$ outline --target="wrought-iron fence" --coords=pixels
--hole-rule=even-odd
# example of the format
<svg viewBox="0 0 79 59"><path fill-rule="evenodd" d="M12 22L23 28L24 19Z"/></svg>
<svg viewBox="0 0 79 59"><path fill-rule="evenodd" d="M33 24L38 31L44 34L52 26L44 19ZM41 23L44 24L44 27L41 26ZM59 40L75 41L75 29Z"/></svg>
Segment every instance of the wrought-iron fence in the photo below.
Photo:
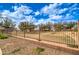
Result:
<svg viewBox="0 0 79 59"><path fill-rule="evenodd" d="M46 31L36 30L29 32L26 31L26 32L19 30L15 30L10 34L14 35L26 38L30 38L35 39L39 41L43 40L44 41L48 41L58 43L65 44L72 47L78 47L78 27L76 27L76 30L72 28L68 29L70 28L67 29L65 27L63 30L59 31L51 31L53 30L49 31L45 30ZM77 24L78 26L79 21Z"/></svg>

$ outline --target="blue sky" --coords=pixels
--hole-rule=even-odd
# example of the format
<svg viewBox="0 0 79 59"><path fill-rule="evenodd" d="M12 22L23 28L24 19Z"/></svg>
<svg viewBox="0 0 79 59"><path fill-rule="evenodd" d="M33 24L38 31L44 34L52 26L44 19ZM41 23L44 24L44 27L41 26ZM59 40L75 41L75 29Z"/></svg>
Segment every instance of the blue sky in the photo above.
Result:
<svg viewBox="0 0 79 59"><path fill-rule="evenodd" d="M53 23L62 22L60 21L65 22L69 22L74 21L74 22L78 20L79 18L79 3L0 3L0 13L1 13L3 17L7 17L11 18L15 23L16 21L17 26L20 22L25 21L32 21L36 24L45 23L50 21L51 22Z"/></svg>

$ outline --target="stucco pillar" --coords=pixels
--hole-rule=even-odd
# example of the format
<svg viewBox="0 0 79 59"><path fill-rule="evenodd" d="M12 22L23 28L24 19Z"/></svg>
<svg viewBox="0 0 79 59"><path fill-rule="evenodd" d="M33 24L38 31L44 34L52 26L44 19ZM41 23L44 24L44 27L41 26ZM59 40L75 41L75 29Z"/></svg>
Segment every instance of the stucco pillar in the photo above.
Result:
<svg viewBox="0 0 79 59"><path fill-rule="evenodd" d="M2 55L2 51L0 47L0 55Z"/></svg>

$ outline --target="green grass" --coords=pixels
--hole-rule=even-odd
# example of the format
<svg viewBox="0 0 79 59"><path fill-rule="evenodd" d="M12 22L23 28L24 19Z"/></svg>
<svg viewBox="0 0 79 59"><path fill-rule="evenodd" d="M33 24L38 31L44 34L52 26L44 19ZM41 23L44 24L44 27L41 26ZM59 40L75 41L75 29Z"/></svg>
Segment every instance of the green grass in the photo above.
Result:
<svg viewBox="0 0 79 59"><path fill-rule="evenodd" d="M39 55L42 54L40 53L45 51L45 49L44 48L38 47L34 49L33 48L33 52L34 52Z"/></svg>
<svg viewBox="0 0 79 59"><path fill-rule="evenodd" d="M20 51L22 49L20 48L16 48L18 49L14 49L13 51L7 53L3 53L3 55L8 54L15 54L15 53Z"/></svg>
<svg viewBox="0 0 79 59"><path fill-rule="evenodd" d="M68 44L67 45L68 47L77 48L78 48L78 45Z"/></svg>
<svg viewBox="0 0 79 59"><path fill-rule="evenodd" d="M7 39L9 37L5 34L0 33L0 40Z"/></svg>

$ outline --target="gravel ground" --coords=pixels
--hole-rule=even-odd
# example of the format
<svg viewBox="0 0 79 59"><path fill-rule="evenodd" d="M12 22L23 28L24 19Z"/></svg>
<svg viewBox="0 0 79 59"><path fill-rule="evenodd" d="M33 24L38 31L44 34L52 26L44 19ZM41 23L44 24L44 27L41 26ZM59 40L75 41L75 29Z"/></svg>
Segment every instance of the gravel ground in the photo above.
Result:
<svg viewBox="0 0 79 59"><path fill-rule="evenodd" d="M8 37L10 38L4 40L0 40L0 48L2 49L3 53L3 55L36 55L38 54L34 52L34 51L35 48L40 47L45 49L42 53L41 51L41 55L67 55L72 54L64 51L62 51L58 49L50 48L46 46L38 44L36 44L32 42L25 40L12 37Z"/></svg>

